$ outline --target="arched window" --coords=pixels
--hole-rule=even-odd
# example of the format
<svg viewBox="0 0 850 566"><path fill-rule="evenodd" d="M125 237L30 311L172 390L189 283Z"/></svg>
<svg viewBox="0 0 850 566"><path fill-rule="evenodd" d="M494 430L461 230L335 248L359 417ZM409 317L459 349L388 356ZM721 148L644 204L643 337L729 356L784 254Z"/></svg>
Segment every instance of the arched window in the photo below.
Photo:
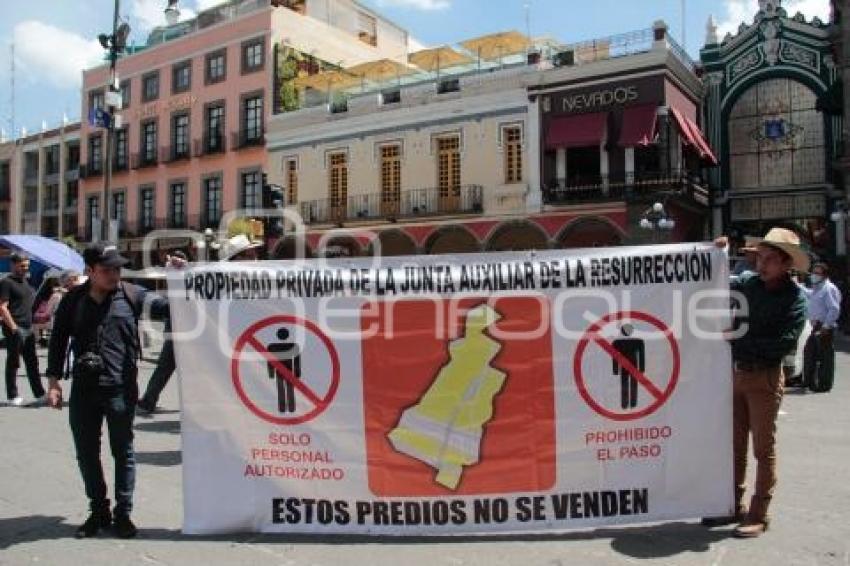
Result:
<svg viewBox="0 0 850 566"><path fill-rule="evenodd" d="M816 110L817 96L810 88L794 80L782 78L763 81L750 88L738 100L732 110L728 126L730 155L731 189L745 189L796 186L820 183L826 181L826 147L823 115Z"/></svg>

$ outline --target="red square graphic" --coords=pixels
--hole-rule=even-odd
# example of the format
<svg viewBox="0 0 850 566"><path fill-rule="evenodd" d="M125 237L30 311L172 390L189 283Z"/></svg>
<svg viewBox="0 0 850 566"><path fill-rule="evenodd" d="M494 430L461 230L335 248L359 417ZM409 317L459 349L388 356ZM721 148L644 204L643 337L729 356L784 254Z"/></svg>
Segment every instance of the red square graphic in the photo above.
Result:
<svg viewBox="0 0 850 566"><path fill-rule="evenodd" d="M403 412L419 403L445 365L451 363L450 342L464 336L468 310L489 302L486 298L455 300L418 300L370 303L361 312L362 328L366 334L362 348L364 401L369 487L377 496L398 497L512 493L550 489L556 483L554 399L549 303L545 297L507 297L490 300L489 304L502 318L488 326L486 334L500 345L488 365L506 375L498 392L492 398L493 415L483 426L477 462L463 467L459 482L453 489L436 482L437 469L427 462L397 450L387 435L399 425ZM531 332L535 334L521 339L503 334L526 335Z"/></svg>

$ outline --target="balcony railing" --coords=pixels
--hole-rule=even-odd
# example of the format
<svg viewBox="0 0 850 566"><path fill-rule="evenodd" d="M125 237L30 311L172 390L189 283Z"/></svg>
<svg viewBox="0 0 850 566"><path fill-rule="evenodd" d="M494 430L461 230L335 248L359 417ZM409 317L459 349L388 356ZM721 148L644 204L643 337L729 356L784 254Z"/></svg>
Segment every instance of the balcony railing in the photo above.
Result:
<svg viewBox="0 0 850 566"><path fill-rule="evenodd" d="M348 221L426 217L461 214L479 214L483 212L483 188L479 185L464 185L446 191L438 188L428 188L403 191L394 197L390 194L374 193L353 195L344 200L325 199L301 202L301 214L307 224L338 223Z"/></svg>
<svg viewBox="0 0 850 566"><path fill-rule="evenodd" d="M264 129L260 128L259 130L250 132L245 130L231 133L231 148L237 150L245 148L263 146L265 142L264 137Z"/></svg>
<svg viewBox="0 0 850 566"><path fill-rule="evenodd" d="M205 134L201 140L197 139L193 141L193 154L198 157L226 152L226 139L224 134Z"/></svg>
<svg viewBox="0 0 850 566"><path fill-rule="evenodd" d="M47 215L48 214L58 214L59 202L58 197L53 198L47 198L43 199L42 204L42 213Z"/></svg>
<svg viewBox="0 0 850 566"><path fill-rule="evenodd" d="M158 164L156 152L152 154L134 153L131 157L131 168L136 169L156 166Z"/></svg>
<svg viewBox="0 0 850 566"><path fill-rule="evenodd" d="M644 172L624 173L617 175L601 175L572 177L565 179L552 179L543 186L543 199L546 204L571 204L625 200L629 201L637 200L660 191L684 191L690 193L700 190L705 191L703 181L698 177L686 171L671 171L669 172Z"/></svg>
<svg viewBox="0 0 850 566"><path fill-rule="evenodd" d="M95 177L103 174L103 170L100 161L82 164L81 163L79 170L79 177L84 178Z"/></svg>
<svg viewBox="0 0 850 566"><path fill-rule="evenodd" d="M129 167L129 160L128 156L125 152L124 154L116 154L113 160L113 172L117 172L126 171Z"/></svg>
<svg viewBox="0 0 850 566"><path fill-rule="evenodd" d="M191 158L189 143L182 145L177 145L165 146L160 148L160 163L169 163L181 160L187 160Z"/></svg>

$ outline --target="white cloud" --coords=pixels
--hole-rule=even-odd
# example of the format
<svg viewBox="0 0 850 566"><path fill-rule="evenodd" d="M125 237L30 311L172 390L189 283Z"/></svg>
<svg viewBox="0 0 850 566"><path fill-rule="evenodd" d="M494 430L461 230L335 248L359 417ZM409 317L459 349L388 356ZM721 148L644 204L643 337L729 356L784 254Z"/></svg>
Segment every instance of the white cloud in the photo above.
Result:
<svg viewBox="0 0 850 566"><path fill-rule="evenodd" d="M427 11L445 10L451 7L451 0L378 0L378 6L396 6L404 8L410 8Z"/></svg>
<svg viewBox="0 0 850 566"><path fill-rule="evenodd" d="M59 88L80 88L82 79L82 70L103 61L104 51L96 39L89 39L77 34L37 21L31 20L22 22L16 25L13 32L16 52L16 61L25 71L24 76L37 83L45 81Z"/></svg>
<svg viewBox="0 0 850 566"><path fill-rule="evenodd" d="M755 16L759 9L758 0L724 0L725 14L718 24L718 33L721 39L728 33L735 35L741 23L752 24ZM830 14L830 0L791 0L782 3L791 18L800 11L809 22L813 17L818 17L824 21L828 21Z"/></svg>

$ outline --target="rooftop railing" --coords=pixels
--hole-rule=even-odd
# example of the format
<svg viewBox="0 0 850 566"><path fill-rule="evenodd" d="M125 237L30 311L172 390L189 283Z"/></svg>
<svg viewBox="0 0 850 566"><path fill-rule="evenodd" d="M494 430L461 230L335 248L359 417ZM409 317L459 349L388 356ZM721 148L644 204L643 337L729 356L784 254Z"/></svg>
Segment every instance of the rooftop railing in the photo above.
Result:
<svg viewBox="0 0 850 566"><path fill-rule="evenodd" d="M487 82L495 82L502 78L508 78L543 69L578 66L650 52L659 44L659 28L646 28L625 33L567 44L559 44L548 40L536 42L527 52L508 55L496 61L479 59L475 53L469 53L472 59L471 63L442 69L438 72L419 71L403 76L388 77L383 80L370 80L354 77L356 84L345 88L333 89L331 93L309 89L301 92L300 108L327 107L329 112L336 114L347 111L351 107L346 100L373 94L383 105L394 104L405 100L405 91L426 90L436 88L437 94L460 91L467 85L480 85L485 78ZM684 49L664 29L663 38L667 47L687 68L694 70L695 64ZM384 97L388 91L393 93L388 103Z"/></svg>

